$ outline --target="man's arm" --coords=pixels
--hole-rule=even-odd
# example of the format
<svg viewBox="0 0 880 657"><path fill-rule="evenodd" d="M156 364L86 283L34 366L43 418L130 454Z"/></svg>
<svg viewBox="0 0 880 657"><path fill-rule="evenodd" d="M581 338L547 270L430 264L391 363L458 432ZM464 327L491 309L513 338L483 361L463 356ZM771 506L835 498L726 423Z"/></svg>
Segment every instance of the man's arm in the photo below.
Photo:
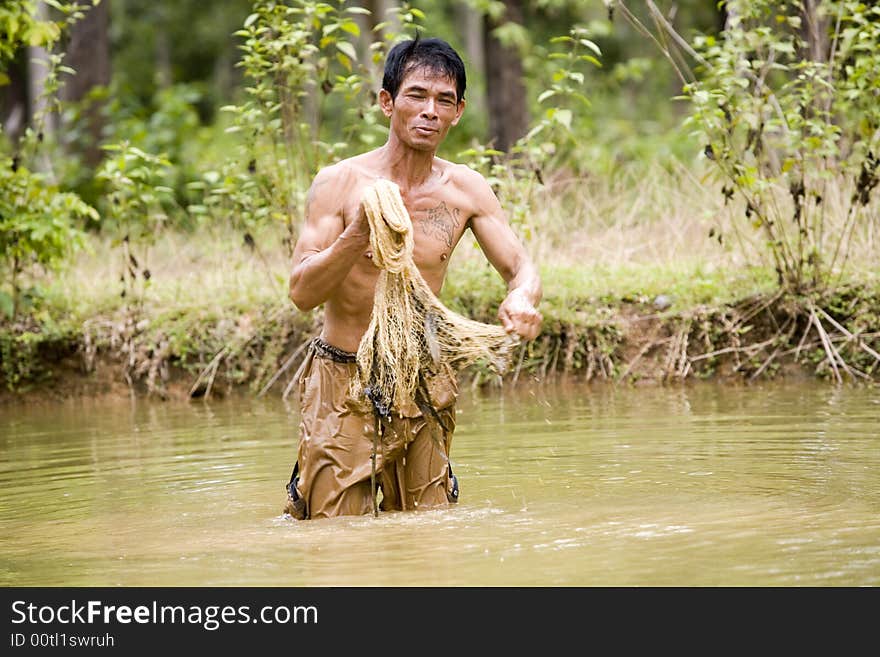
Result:
<svg viewBox="0 0 880 657"><path fill-rule="evenodd" d="M345 226L343 201L346 196L346 174L337 165L321 170L315 178L307 196L305 221L293 253L293 265L289 281L289 297L301 311L311 310L326 301L348 274L354 264L369 246L369 225L362 207L358 205L358 215L349 225Z"/></svg>
<svg viewBox="0 0 880 657"><path fill-rule="evenodd" d="M476 203L477 211L470 221L471 229L489 261L507 283L508 294L499 307L498 316L507 332L514 332L528 340L534 339L540 332L542 317L536 308L543 295L541 280L537 269L512 229L497 198L486 180L476 171L469 170L465 173L467 189Z"/></svg>

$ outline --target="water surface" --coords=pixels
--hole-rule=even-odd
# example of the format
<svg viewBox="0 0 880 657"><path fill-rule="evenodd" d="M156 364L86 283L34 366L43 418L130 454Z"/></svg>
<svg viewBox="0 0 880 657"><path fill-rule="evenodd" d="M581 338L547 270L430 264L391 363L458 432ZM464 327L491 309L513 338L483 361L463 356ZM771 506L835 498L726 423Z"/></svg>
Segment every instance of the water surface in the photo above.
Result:
<svg viewBox="0 0 880 657"><path fill-rule="evenodd" d="M880 579L880 390L807 383L734 387L706 384L684 387L639 388L552 384L485 391L463 391L451 457L461 485L461 502L450 509L295 522L280 515L296 444L297 408L278 399L245 398L186 403L86 401L0 408L0 585L61 586L351 586L877 586Z"/></svg>

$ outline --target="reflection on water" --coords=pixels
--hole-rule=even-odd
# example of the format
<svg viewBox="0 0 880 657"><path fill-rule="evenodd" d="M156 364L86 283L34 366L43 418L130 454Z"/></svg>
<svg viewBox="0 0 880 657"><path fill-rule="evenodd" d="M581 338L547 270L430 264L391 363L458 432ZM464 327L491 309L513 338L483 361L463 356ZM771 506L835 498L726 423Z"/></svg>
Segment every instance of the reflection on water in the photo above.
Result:
<svg viewBox="0 0 880 657"><path fill-rule="evenodd" d="M187 404L79 402L62 405L0 408L0 585L33 585L484 586L668 586L877 586L880 580L880 390L868 388L842 388L812 383L741 387L623 388L552 385L463 394L451 458L462 487L461 503L451 509L295 523L279 515L295 450L297 409L278 400L241 399Z"/></svg>

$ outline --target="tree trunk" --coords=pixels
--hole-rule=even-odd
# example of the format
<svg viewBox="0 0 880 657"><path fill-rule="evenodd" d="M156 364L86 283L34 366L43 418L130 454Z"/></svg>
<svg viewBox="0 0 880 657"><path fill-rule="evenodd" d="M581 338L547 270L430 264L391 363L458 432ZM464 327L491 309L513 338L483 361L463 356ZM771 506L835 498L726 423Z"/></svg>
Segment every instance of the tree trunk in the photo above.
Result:
<svg viewBox="0 0 880 657"><path fill-rule="evenodd" d="M357 41L356 46L361 63L368 69L373 91L380 90L384 69L384 60L373 62L373 52L369 46L374 42L384 41L385 34L399 32L400 26L396 15L392 10L399 7L399 0L359 0L356 4L370 11L370 15L357 14L353 17L361 29L361 36ZM382 23L389 23L384 29L376 30L377 26Z"/></svg>
<svg viewBox="0 0 880 657"><path fill-rule="evenodd" d="M7 85L0 87L0 123L3 132L13 144L17 143L23 134L28 122L28 82L26 58L26 53L20 52L14 61L10 62L6 70L9 80Z"/></svg>
<svg viewBox="0 0 880 657"><path fill-rule="evenodd" d="M465 50L464 56L468 77L468 89L466 93L470 112L482 114L486 111L486 100L485 93L481 93L479 87L473 84L473 76L475 72L485 72L485 48L483 28L480 14L469 4L461 0L457 0L454 7L455 13L455 23L458 33L463 35L464 46Z"/></svg>
<svg viewBox="0 0 880 657"><path fill-rule="evenodd" d="M47 135L54 134L56 117L48 111L48 100L45 96L45 87L49 64L49 54L44 48L37 46L28 46L28 97L29 109L28 116L32 124L38 118L43 121L37 128ZM41 21L47 21L49 17L49 11L47 5L42 0L38 0L36 12L37 18Z"/></svg>
<svg viewBox="0 0 880 657"><path fill-rule="evenodd" d="M819 11L819 0L804 0L800 12L802 20L801 27L802 35L807 44L804 57L815 62L824 62L828 60L830 47L829 38L829 20L827 15L822 15Z"/></svg>
<svg viewBox="0 0 880 657"><path fill-rule="evenodd" d="M74 69L76 74L66 78L65 83L61 90L61 100L69 102L85 102L82 115L90 138L83 152L86 164L93 167L101 162L102 154L100 147L104 124L103 110L104 100L88 98L91 91L96 87L109 85L111 76L109 37L109 0L103 1L87 10L84 17L73 25L70 34L70 39L65 58L65 64Z"/></svg>
<svg viewBox="0 0 880 657"><path fill-rule="evenodd" d="M501 19L494 21L487 16L484 19L484 31L486 74L486 85L488 102L489 136L490 143L498 150L507 151L521 137L527 133L529 120L526 102L526 91L523 79L523 68L520 56L515 48L505 46L492 34L495 29L506 22L522 23L522 11L521 0L502 0L506 11Z"/></svg>

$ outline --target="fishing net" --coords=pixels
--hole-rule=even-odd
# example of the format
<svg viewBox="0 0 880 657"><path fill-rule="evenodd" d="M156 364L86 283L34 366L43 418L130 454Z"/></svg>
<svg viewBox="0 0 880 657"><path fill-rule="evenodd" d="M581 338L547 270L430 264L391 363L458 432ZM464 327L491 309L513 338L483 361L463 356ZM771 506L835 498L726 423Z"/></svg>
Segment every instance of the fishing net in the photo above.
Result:
<svg viewBox="0 0 880 657"><path fill-rule="evenodd" d="M371 322L360 343L357 355L358 375L353 383L355 395L365 394L379 416L390 417L391 411L413 401L421 408L430 403L426 382L427 375L438 373L445 362L457 371L481 361L501 374L505 371L519 339L508 334L501 326L486 324L463 317L444 306L435 296L413 261L413 226L396 184L386 179L380 179L366 190L363 201L371 232L372 261L381 271L376 285Z"/></svg>

